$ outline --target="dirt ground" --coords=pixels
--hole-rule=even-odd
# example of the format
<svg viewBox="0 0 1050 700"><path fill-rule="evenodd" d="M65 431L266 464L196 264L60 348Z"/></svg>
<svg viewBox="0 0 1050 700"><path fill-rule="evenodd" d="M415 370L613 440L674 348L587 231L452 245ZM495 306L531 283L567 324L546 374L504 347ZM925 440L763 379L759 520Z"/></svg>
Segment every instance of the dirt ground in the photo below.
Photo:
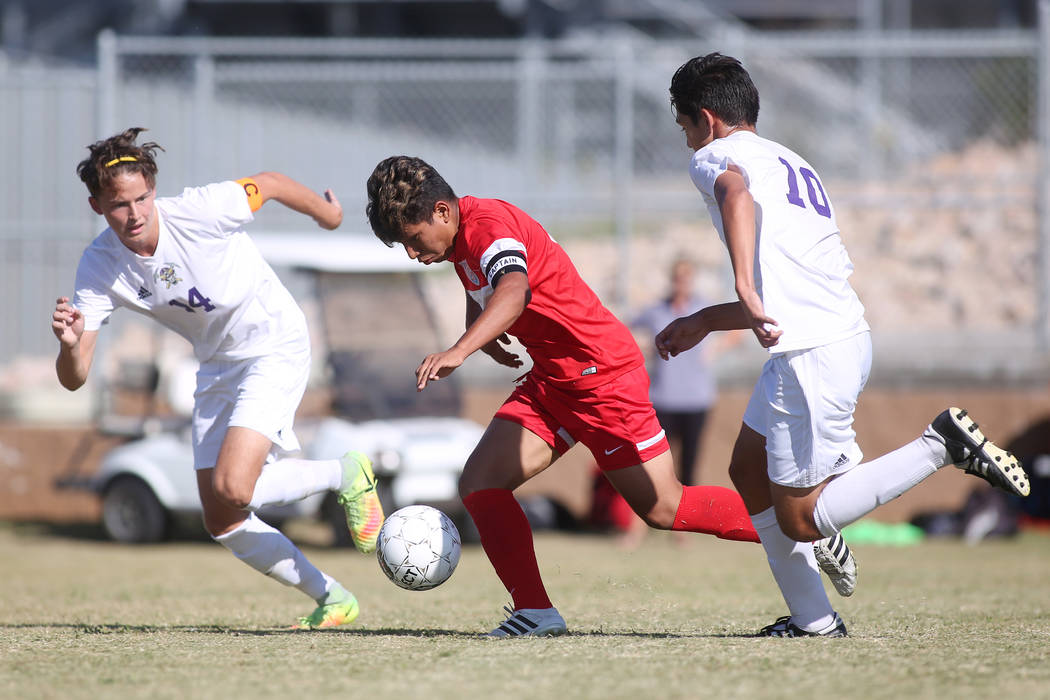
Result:
<svg viewBox="0 0 1050 700"><path fill-rule="evenodd" d="M100 435L89 425L40 426L0 422L0 520L57 522L98 522L99 500L90 494L55 489L55 479L68 474L90 474L106 450L120 443L122 439ZM878 456L913 438L941 409L954 404L969 409L989 437L1006 446L1033 423L1050 415L1050 397L1047 392L987 389L956 391L919 390L897 391L872 389L864 392L855 418L860 445L867 457ZM699 476L703 483L728 486L727 465L749 392L743 389L724 391L710 417L701 450ZM918 512L929 510L954 510L960 507L968 494L983 483L954 469L943 469L901 498L878 509L876 517L887 522L906 521ZM587 451L579 445L555 465L519 490L520 495L546 494L559 500L579 517L589 509L594 466ZM510 389L500 388L467 393L464 414L481 423L486 423ZM308 401L303 409L312 410Z"/></svg>

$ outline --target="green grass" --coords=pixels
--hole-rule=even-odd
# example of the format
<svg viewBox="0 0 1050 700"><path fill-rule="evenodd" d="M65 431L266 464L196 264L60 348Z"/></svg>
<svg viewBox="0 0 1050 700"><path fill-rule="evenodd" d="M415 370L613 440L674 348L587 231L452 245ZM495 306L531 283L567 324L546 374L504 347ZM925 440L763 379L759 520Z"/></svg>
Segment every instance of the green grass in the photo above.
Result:
<svg viewBox="0 0 1050 700"><path fill-rule="evenodd" d="M1050 537L1035 534L971 547L955 541L932 541L910 548L856 547L862 580L851 599L832 599L853 635L847 639L758 640L745 636L785 611L758 546L696 536L684 548L663 533L653 533L640 551L626 553L609 538L540 534L536 543L549 590L571 631L565 638L493 641L476 636L497 624L508 597L478 547L468 547L453 578L441 588L422 593L402 591L384 579L372 557L345 550L306 548L308 556L358 594L363 609L357 624L344 630L293 632L286 628L313 605L300 594L252 572L216 544L196 541L133 548L26 528L0 527L0 697L23 698L400 698L551 697L576 698L912 698L1050 698Z"/></svg>

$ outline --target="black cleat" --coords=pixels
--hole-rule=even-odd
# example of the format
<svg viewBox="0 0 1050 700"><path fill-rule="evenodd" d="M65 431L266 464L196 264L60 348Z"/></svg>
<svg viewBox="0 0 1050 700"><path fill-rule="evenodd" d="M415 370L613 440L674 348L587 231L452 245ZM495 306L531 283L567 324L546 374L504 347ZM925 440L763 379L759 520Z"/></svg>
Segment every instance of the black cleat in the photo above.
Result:
<svg viewBox="0 0 1050 700"><path fill-rule="evenodd" d="M999 447L985 437L965 410L951 407L937 416L930 425L931 430L944 441L949 457L954 465L987 481L994 486L1018 496L1027 496L1030 492L1029 480L1015 456Z"/></svg>
<svg viewBox="0 0 1050 700"><path fill-rule="evenodd" d="M832 623L824 630L817 632L812 632L802 629L791 622L791 616L780 617L773 623L762 628L755 636L760 637L825 637L830 638L847 637L848 635L844 622L836 612Z"/></svg>

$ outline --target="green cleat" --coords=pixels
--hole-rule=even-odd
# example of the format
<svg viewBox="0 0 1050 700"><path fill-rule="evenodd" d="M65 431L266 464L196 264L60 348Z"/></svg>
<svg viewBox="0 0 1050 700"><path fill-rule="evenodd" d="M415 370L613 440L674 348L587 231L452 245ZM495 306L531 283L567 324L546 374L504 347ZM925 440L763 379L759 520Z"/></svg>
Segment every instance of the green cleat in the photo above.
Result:
<svg viewBox="0 0 1050 700"><path fill-rule="evenodd" d="M325 605L319 605L309 616L301 617L293 629L325 629L350 624L355 621L359 614L359 606L357 600L351 593L348 598L342 601Z"/></svg>
<svg viewBox="0 0 1050 700"><path fill-rule="evenodd" d="M355 547L363 553L375 552L378 535L384 519L383 511L376 489L376 482L369 458L359 451L350 451L341 458L343 473L342 487L339 492L338 501L345 511L348 528Z"/></svg>

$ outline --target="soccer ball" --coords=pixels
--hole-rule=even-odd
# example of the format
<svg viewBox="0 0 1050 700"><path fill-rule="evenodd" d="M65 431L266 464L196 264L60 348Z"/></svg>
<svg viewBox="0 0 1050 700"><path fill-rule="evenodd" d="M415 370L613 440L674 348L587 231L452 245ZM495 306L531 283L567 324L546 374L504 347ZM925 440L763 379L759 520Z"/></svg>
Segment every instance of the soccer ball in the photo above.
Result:
<svg viewBox="0 0 1050 700"><path fill-rule="evenodd" d="M380 568L390 580L402 588L416 591L429 590L441 584L452 575L460 559L461 543L459 532L451 519L440 510L424 505L413 505L399 509L387 517L378 535L377 556Z"/></svg>

